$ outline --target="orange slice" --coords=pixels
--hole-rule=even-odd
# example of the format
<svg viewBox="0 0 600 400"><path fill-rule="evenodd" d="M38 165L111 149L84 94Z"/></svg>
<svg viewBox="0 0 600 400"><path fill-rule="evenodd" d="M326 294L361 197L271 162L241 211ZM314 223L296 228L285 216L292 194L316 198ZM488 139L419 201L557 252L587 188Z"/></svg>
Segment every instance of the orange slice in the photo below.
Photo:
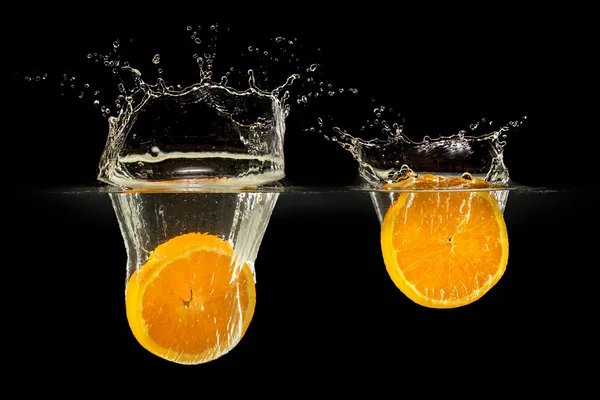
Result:
<svg viewBox="0 0 600 400"><path fill-rule="evenodd" d="M183 364L199 364L213 360L225 354L235 347L246 332L253 315L256 301L254 276L250 267L245 263L236 267L236 259L230 244L216 236L198 233L191 233L175 237L157 247L151 254L147 262L131 276L126 289L126 306L127 318L132 332L139 343L150 352L167 360Z"/></svg>
<svg viewBox="0 0 600 400"><path fill-rule="evenodd" d="M508 235L502 212L496 200L489 191L449 191L445 189L470 187L474 188L495 187L481 180L474 180L470 184L462 178L448 178L426 175L401 184L402 189L411 188L416 190L400 193L398 198L387 212L382 223L381 234L382 252L387 271L395 285L411 300L423 306L435 308L452 308L466 305L479 299L497 283L505 271L508 260ZM425 191L421 189L439 189L436 191ZM466 180L473 180L469 175Z"/></svg>

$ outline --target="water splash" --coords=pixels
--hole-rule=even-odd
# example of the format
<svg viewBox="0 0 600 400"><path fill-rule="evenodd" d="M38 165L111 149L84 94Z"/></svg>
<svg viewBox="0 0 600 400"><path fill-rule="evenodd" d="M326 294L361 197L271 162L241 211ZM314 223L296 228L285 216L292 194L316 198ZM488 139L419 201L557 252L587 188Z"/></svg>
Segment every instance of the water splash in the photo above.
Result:
<svg viewBox="0 0 600 400"><path fill-rule="evenodd" d="M483 118L470 124L468 128L449 135L443 135L433 138L428 135L423 136L420 140L411 139L405 131L405 121L401 113L394 112L392 108L374 107L372 119L364 121L359 131L366 136L371 135L369 139L352 134L338 126L331 126L332 137L324 135L325 139L334 141L350 153L358 163L358 175L363 182L371 186L377 187L403 179L408 176L415 174L419 175L430 174L459 177L465 173L494 184L507 184L511 179L503 157L507 134L522 125L528 117L525 117L497 126L493 122ZM321 117L317 119L319 132L324 132L324 123ZM390 124L386 121L390 118L400 119L400 122Z"/></svg>
<svg viewBox="0 0 600 400"><path fill-rule="evenodd" d="M113 72L118 81L117 116L109 116L109 135L100 161L98 179L109 184L134 187L186 185L207 187L216 183L249 186L254 186L283 179L284 175L283 143L286 118L290 112L291 86L302 77L299 73L290 73L283 82L269 90L260 88L253 68L246 71L247 89L241 90L232 86L229 79L235 68L231 67L218 81L213 80L216 44L212 44L213 53L193 54L199 73L199 81L186 87L169 85L164 77L158 77L154 85L148 84L142 77L141 71L122 61L116 51L120 46L114 46L115 51L107 55L97 54ZM186 29L195 43L202 43L193 27L189 25ZM318 65L314 63L306 68L308 83L315 80L309 75L317 70ZM163 56L156 52L151 61L156 66L162 63ZM107 116L111 109L102 105L101 110ZM257 54L273 57L267 49ZM217 31L217 25L212 25L210 31ZM249 46L247 51L255 51L253 46Z"/></svg>

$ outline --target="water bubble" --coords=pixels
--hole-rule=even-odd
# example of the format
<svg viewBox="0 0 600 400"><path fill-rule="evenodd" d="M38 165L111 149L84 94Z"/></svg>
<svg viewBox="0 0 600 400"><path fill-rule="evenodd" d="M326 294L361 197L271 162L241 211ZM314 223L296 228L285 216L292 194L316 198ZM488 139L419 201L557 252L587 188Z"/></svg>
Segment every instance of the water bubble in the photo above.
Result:
<svg viewBox="0 0 600 400"><path fill-rule="evenodd" d="M90 87L91 86L87 83L85 83L84 85L84 89L85 87L86 89Z"/></svg>
<svg viewBox="0 0 600 400"><path fill-rule="evenodd" d="M254 50L252 46L248 46L248 51L253 51Z"/></svg>
<svg viewBox="0 0 600 400"><path fill-rule="evenodd" d="M193 29L192 26L187 26L186 30L189 31L191 31Z"/></svg>
<svg viewBox="0 0 600 400"><path fill-rule="evenodd" d="M291 40L289 40L288 43L289 45L293 45L295 43Z"/></svg>
<svg viewBox="0 0 600 400"><path fill-rule="evenodd" d="M88 59L91 59L92 58L92 54L90 52L87 56Z"/></svg>
<svg viewBox="0 0 600 400"><path fill-rule="evenodd" d="M70 86L73 90L75 87L75 85L73 84Z"/></svg>
<svg viewBox="0 0 600 400"><path fill-rule="evenodd" d="M125 93L125 87L123 83L119 83L117 86L120 93Z"/></svg>
<svg viewBox="0 0 600 400"><path fill-rule="evenodd" d="M27 76L25 78L26 81L30 81L33 79L31 77Z"/></svg>
<svg viewBox="0 0 600 400"><path fill-rule="evenodd" d="M269 52L268 54L268 51L264 51L263 55L264 53L264 56L268 56Z"/></svg>
<svg viewBox="0 0 600 400"><path fill-rule="evenodd" d="M309 70L313 72L317 69L318 65L316 64L312 64L313 65L310 65L309 69L311 69Z"/></svg>
<svg viewBox="0 0 600 400"><path fill-rule="evenodd" d="M192 58L196 59L198 56L195 52L192 56Z"/></svg>
<svg viewBox="0 0 600 400"><path fill-rule="evenodd" d="M195 34L192 34L190 38L193 40L196 38Z"/></svg>
<svg viewBox="0 0 600 400"><path fill-rule="evenodd" d="M233 72L234 71L234 67L230 67L230 71Z"/></svg>
<svg viewBox="0 0 600 400"><path fill-rule="evenodd" d="M308 130L311 132L315 132L315 128L313 127L312 127Z"/></svg>
<svg viewBox="0 0 600 400"><path fill-rule="evenodd" d="M339 93L343 93L344 91L343 87L342 89L341 87L339 90Z"/></svg>
<svg viewBox="0 0 600 400"><path fill-rule="evenodd" d="M102 106L101 109L102 112L104 113L106 109L106 107L104 106Z"/></svg>
<svg viewBox="0 0 600 400"><path fill-rule="evenodd" d="M196 44L200 44L201 43L201 39L199 38L195 38L194 41Z"/></svg>
<svg viewBox="0 0 600 400"><path fill-rule="evenodd" d="M80 92L78 97L81 98L85 97L84 96L84 92L82 91Z"/></svg>
<svg viewBox="0 0 600 400"><path fill-rule="evenodd" d="M63 85L65 84L61 83L60 82L59 87L63 88L65 86ZM31 81L31 78L27 77L29 81L30 79Z"/></svg>
<svg viewBox="0 0 600 400"><path fill-rule="evenodd" d="M334 96L335 94L335 92L334 91L330 91L328 92L329 96Z"/></svg>
<svg viewBox="0 0 600 400"><path fill-rule="evenodd" d="M210 28L210 30L216 30L217 26L215 25L211 25Z"/></svg>
<svg viewBox="0 0 600 400"><path fill-rule="evenodd" d="M155 54L152 60L152 63L155 64L159 64L160 62L160 56L159 54Z"/></svg>
<svg viewBox="0 0 600 400"><path fill-rule="evenodd" d="M193 31L192 34L194 36L196 36L198 34L197 31Z"/></svg>
<svg viewBox="0 0 600 400"><path fill-rule="evenodd" d="M113 42L113 46L115 50L116 49L118 48L120 44L118 40L117 40Z"/></svg>
<svg viewBox="0 0 600 400"><path fill-rule="evenodd" d="M321 117L318 118L318 123L321 128L323 125L323 121Z"/></svg>
<svg viewBox="0 0 600 400"><path fill-rule="evenodd" d="M157 72L160 74L162 74L163 73L163 69L159 68L158 68Z"/></svg>
<svg viewBox="0 0 600 400"><path fill-rule="evenodd" d="M350 88L349 91L354 94L358 93L358 89L356 88Z"/></svg>
<svg viewBox="0 0 600 400"><path fill-rule="evenodd" d="M94 106L99 106L100 102L99 100L96 100L93 102Z"/></svg>
<svg viewBox="0 0 600 400"><path fill-rule="evenodd" d="M98 91L97 89L94 93L95 96L99 95L100 93L99 89Z"/></svg>
<svg viewBox="0 0 600 400"><path fill-rule="evenodd" d="M282 37L276 37L275 41L279 43L280 42L284 40L286 40Z"/></svg>

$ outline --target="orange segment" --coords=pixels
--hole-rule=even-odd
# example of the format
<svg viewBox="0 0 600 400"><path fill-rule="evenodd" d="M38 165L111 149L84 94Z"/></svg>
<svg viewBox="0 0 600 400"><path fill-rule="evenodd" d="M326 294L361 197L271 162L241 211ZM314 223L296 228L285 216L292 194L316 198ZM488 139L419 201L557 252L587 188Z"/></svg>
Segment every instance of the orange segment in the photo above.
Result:
<svg viewBox="0 0 600 400"><path fill-rule="evenodd" d="M508 259L508 236L502 212L493 196L488 191L452 191L420 192L402 192L383 218L381 234L382 252L387 271L395 284L405 295L418 304L435 308L449 308L462 306L474 302L490 290L499 280L505 271ZM409 187L423 189L431 183L430 177L416 179ZM441 176L439 180L445 185L449 182ZM480 179L476 187L486 187ZM450 183L446 188L454 188Z"/></svg>
<svg viewBox="0 0 600 400"><path fill-rule="evenodd" d="M237 267L233 251L228 242L214 235L191 233L175 237L157 247L150 255L149 260L131 276L126 288L126 307L128 321L132 332L140 344L150 352L167 360L183 364L199 364L213 360L229 352L243 337L253 316L256 298L254 276L247 263Z"/></svg>

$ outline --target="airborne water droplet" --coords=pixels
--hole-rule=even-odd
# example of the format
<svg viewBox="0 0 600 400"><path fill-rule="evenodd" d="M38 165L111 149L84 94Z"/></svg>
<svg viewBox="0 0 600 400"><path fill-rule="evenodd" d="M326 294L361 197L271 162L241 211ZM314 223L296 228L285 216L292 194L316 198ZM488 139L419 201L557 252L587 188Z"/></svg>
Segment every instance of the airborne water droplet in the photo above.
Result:
<svg viewBox="0 0 600 400"><path fill-rule="evenodd" d="M200 44L201 43L201 39L199 38L195 38L194 40L196 44Z"/></svg>
<svg viewBox="0 0 600 400"><path fill-rule="evenodd" d="M152 63L155 64L159 64L160 62L160 56L159 54L155 54L152 60Z"/></svg>
<svg viewBox="0 0 600 400"><path fill-rule="evenodd" d="M313 64L309 66L310 70L310 71L314 72L317 68L318 66L317 64Z"/></svg>

